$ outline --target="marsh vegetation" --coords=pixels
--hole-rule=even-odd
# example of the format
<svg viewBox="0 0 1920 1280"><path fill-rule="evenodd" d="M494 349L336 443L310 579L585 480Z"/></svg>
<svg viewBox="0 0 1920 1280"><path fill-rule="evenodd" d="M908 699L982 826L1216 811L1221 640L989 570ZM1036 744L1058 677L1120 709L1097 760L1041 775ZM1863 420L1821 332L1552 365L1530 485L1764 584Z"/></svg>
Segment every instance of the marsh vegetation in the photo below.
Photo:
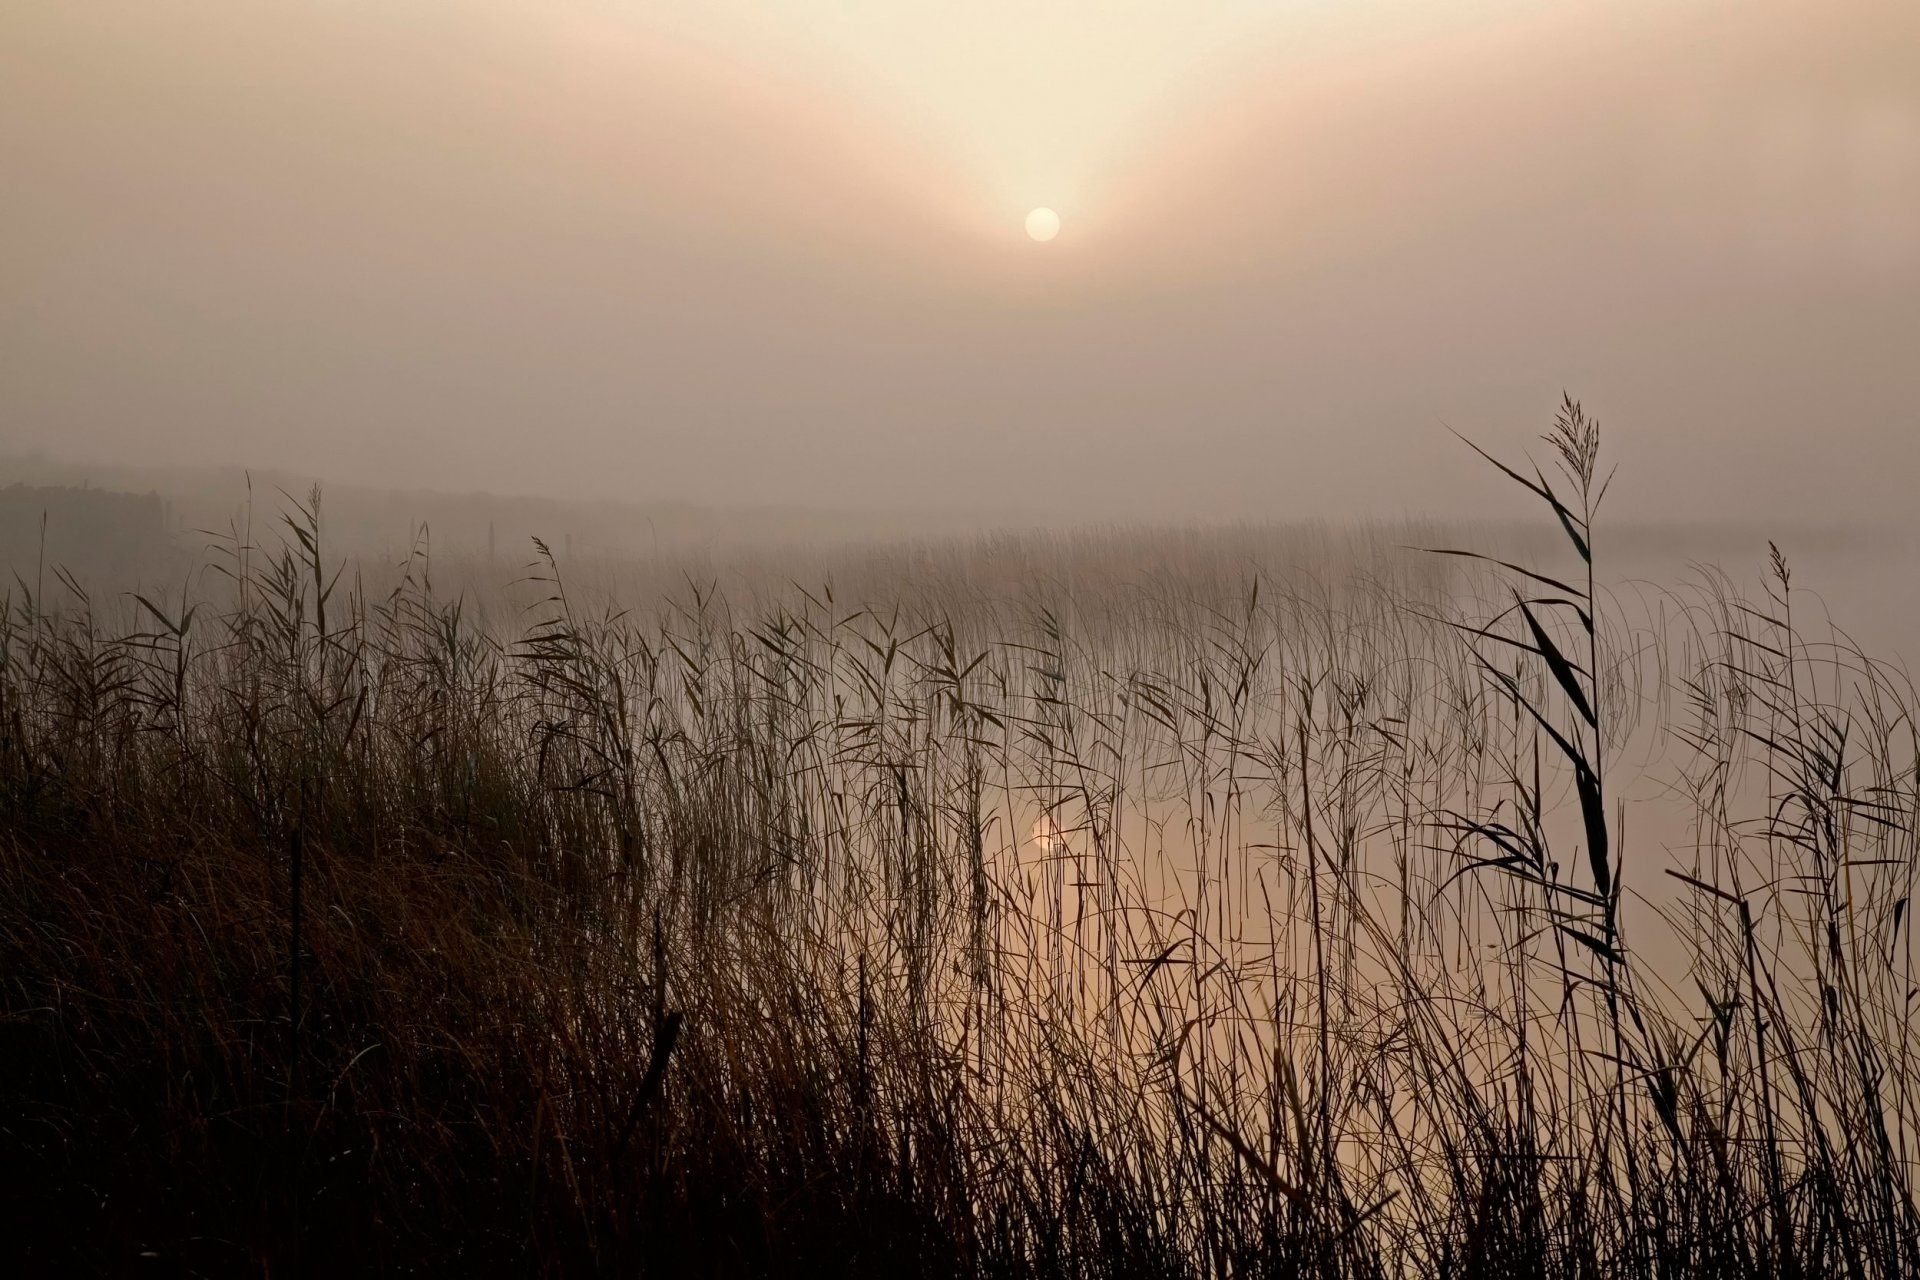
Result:
<svg viewBox="0 0 1920 1280"><path fill-rule="evenodd" d="M317 497L218 542L195 593L88 599L81 584L16 582L0 619L0 1165L13 1192L4 1250L33 1269L604 1274L1899 1276L1920 1270L1912 896L1920 780L1912 687L1807 614L1780 552L1749 590L1717 577L1672 590L1610 588L1598 428L1570 401L1548 434L1550 467L1495 463L1539 502L1545 538L1523 549L1435 546L1438 530L1295 531L1256 563L1230 537L1094 535L936 543L842 564L835 582L631 592L580 582L544 547L515 586L485 591L419 551L387 574L330 559Z"/></svg>

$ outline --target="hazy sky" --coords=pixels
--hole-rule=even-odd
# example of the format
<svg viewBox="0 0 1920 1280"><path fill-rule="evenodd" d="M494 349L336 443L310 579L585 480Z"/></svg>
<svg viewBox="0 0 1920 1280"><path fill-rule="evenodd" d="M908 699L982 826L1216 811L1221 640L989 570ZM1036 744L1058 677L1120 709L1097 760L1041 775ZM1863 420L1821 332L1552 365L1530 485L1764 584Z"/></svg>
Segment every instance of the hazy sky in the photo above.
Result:
<svg viewBox="0 0 1920 1280"><path fill-rule="evenodd" d="M1470 510L1489 490L1441 423L1507 446L1544 423L1564 385L1601 413L1625 462L1618 501L1640 514L1821 516L1907 508L1920 456L1920 5L1905 3L1117 0L1078 4L1014 0L0 0L0 447L85 459L272 466L391 485L815 506L1039 508L1106 517ZM1062 214L1056 241L1029 241L1021 222L1039 204Z"/></svg>

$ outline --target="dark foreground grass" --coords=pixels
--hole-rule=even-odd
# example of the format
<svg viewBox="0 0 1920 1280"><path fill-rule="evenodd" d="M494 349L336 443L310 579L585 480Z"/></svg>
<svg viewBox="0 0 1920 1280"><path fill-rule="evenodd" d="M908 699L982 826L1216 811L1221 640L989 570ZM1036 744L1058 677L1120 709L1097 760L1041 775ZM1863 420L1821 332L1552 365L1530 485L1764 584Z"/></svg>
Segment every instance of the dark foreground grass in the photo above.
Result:
<svg viewBox="0 0 1920 1280"><path fill-rule="evenodd" d="M61 609L22 587L0 626L0 1248L26 1274L1337 1275L1887 1277L1918 1273L1910 912L1917 796L1911 698L1883 667L1800 636L1781 559L1767 600L1701 602L1656 659L1609 627L1593 583L1598 434L1571 403L1553 432L1561 474L1514 470L1568 539L1570 572L1493 566L1479 607L1375 589L1201 602L1164 585L1113 610L1138 621L1084 651L1055 613L1016 619L977 605L908 623L806 594L740 621L706 596L648 622L576 609L548 565L536 611L507 641L415 575L376 599L328 574L315 510L296 510L275 553L232 538L214 605L139 600L137 625L108 628L73 586ZM1637 731L1672 742L1689 835L1679 856L1627 843L1608 765ZM1638 959L1636 929L1660 926L1681 946L1657 965Z"/></svg>

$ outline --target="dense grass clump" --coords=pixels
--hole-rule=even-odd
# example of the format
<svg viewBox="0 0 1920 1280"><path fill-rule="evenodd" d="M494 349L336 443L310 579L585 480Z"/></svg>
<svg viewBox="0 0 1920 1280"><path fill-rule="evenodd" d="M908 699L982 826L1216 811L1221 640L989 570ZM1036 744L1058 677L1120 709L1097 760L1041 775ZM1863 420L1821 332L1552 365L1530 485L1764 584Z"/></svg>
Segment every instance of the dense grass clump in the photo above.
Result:
<svg viewBox="0 0 1920 1280"><path fill-rule="evenodd" d="M317 503L295 504L278 539L228 538L199 599L92 603L78 585L17 587L0 618L0 1175L10 1192L0 1250L33 1272L614 1274L1896 1276L1920 1272L1911 911L1920 774L1911 689L1886 666L1803 630L1778 552L1764 598L1700 591L1633 615L1598 583L1598 428L1570 401L1550 434L1558 469L1501 468L1543 502L1565 565L1397 550L1224 586L1193 574L1194 545L1167 543L1181 570L1078 574L964 592L949 550L914 548L897 589L763 593L739 614L698 583L637 613L583 607L544 556L524 615L436 591L419 559L377 591L328 564Z"/></svg>

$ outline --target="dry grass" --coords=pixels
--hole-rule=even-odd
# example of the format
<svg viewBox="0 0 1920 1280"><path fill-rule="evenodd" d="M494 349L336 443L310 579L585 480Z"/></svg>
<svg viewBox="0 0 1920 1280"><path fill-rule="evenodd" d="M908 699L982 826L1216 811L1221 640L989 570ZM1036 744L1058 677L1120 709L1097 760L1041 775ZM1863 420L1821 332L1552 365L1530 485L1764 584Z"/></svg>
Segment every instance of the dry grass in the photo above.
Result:
<svg viewBox="0 0 1920 1280"><path fill-rule="evenodd" d="M376 593L329 566L316 505L295 507L278 538L230 537L201 607L141 598L136 623L109 626L71 583L60 606L21 586L0 625L0 1164L12 1189L4 1249L34 1272L454 1271L494 1274L1493 1275L1899 1276L1920 1269L1911 1014L1916 751L1911 690L1885 667L1797 629L1784 559L1761 600L1698 592L1635 620L1598 585L1598 430L1569 402L1551 434L1562 474L1515 469L1565 541L1567 569L1383 550L1256 579L1171 541L1158 568L1090 572L1099 544L1034 571L1032 546L917 547L826 590L756 593L738 612L696 583L634 615L580 606L549 557L522 618L434 591L418 561ZM1653 759L1684 838L1634 839L1620 760Z"/></svg>

